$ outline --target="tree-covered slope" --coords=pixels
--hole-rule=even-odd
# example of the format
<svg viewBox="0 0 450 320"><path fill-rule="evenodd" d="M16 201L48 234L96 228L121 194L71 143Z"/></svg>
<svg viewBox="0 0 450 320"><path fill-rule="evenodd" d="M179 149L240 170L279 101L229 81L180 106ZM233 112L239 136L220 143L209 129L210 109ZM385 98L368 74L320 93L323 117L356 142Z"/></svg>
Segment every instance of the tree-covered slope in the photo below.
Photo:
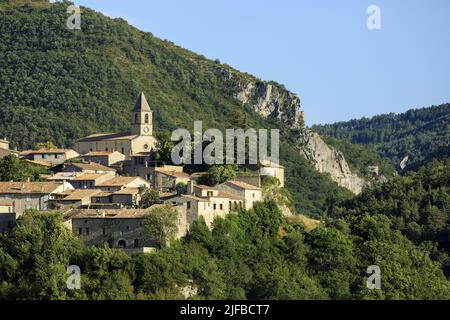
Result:
<svg viewBox="0 0 450 320"><path fill-rule="evenodd" d="M323 135L367 146L378 152L381 156L389 158L393 164L398 165L404 157L409 156L409 163L423 160L438 148L444 146L448 147L450 139L450 104L443 104L438 106L434 106L427 108L413 109L401 114L390 113L373 117L347 121L324 125L318 125L311 127L316 131Z"/></svg>
<svg viewBox="0 0 450 320"><path fill-rule="evenodd" d="M0 0L0 136L10 138L12 145L28 149L38 142L50 141L59 146L72 146L76 139L95 132L115 132L128 130L134 101L139 91L144 91L154 114L155 131L157 135L180 127L191 130L194 120L203 120L204 129L211 127L222 129L235 127L280 128L284 137L281 146L282 163L287 167L286 184L293 196L293 201L298 212L315 215L321 213L329 194L339 197L346 193L325 175L317 173L298 153L287 140L295 123L287 121L280 121L278 117L262 117L254 107L267 86L271 85L279 100L279 109L286 108L281 120L299 112L299 100L280 85L264 82L230 67L208 59L134 28L122 19L111 19L82 6L81 30L69 30L66 25L68 2L51 4L47 1ZM250 83L255 90L247 92Z"/></svg>

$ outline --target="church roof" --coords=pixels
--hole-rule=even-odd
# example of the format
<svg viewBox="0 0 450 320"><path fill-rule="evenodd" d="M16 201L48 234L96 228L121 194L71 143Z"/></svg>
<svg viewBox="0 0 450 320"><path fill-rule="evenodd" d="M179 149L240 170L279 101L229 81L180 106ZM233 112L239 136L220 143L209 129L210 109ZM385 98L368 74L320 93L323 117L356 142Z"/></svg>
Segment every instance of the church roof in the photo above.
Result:
<svg viewBox="0 0 450 320"><path fill-rule="evenodd" d="M80 139L76 142L86 142L101 141L105 141L126 140L132 140L139 136L137 135L133 135L127 132L128 133L107 133L93 134L83 138Z"/></svg>
<svg viewBox="0 0 450 320"><path fill-rule="evenodd" d="M135 103L135 105L133 111L136 112L140 112L144 111L149 112L151 111L150 107L143 92L141 92L138 97Z"/></svg>

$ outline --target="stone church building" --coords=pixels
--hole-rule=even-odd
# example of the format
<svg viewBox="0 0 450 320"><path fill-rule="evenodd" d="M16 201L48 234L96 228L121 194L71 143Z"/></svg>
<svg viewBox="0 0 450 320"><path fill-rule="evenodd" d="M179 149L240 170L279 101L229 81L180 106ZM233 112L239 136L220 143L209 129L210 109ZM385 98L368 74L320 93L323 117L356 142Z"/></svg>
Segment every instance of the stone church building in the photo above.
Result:
<svg viewBox="0 0 450 320"><path fill-rule="evenodd" d="M99 133L90 135L81 139L76 142L76 151L81 154L86 154L92 152L113 152L117 151L123 154L128 161L132 155L140 153L149 152L156 146L156 140L153 136L152 112L146 99L144 93L140 93L132 112L132 119L130 131L125 133Z"/></svg>

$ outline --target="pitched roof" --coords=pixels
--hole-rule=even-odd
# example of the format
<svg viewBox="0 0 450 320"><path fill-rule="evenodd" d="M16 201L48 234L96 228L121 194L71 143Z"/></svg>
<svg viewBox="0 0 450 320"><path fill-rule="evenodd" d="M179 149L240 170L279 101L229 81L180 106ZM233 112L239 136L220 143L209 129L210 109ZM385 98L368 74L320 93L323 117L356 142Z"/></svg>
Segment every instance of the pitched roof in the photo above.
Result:
<svg viewBox="0 0 450 320"><path fill-rule="evenodd" d="M139 193L139 189L137 188L125 188L115 192L114 191L114 195L124 195L137 194Z"/></svg>
<svg viewBox="0 0 450 320"><path fill-rule="evenodd" d="M138 97L135 103L133 111L136 112L140 112L144 111L146 112L150 112L151 110L143 92L141 92Z"/></svg>
<svg viewBox="0 0 450 320"><path fill-rule="evenodd" d="M135 181L136 179L143 180L142 178L135 176L127 177L121 176L117 176L98 185L101 186L125 186Z"/></svg>
<svg viewBox="0 0 450 320"><path fill-rule="evenodd" d="M91 180L95 180L99 178L103 177L110 174L107 173L85 173L78 176L71 180L74 181L80 181Z"/></svg>
<svg viewBox="0 0 450 320"><path fill-rule="evenodd" d="M261 190L261 188L255 186L241 181L231 180L233 181L228 181L223 184L230 184L233 186L235 186L241 189L254 190Z"/></svg>
<svg viewBox="0 0 450 320"><path fill-rule="evenodd" d="M0 194L47 194L54 193L57 189L63 185L62 183L52 182L0 182Z"/></svg>
<svg viewBox="0 0 450 320"><path fill-rule="evenodd" d="M126 140L132 140L139 136L137 135L133 135L128 132L124 133L103 133L93 134L83 138L79 139L78 142L103 141L107 141Z"/></svg>
<svg viewBox="0 0 450 320"><path fill-rule="evenodd" d="M75 172L59 172L52 175L50 175L45 179L53 181L56 180L71 180L79 175L79 173ZM43 176L42 174L41 176Z"/></svg>
<svg viewBox="0 0 450 320"><path fill-rule="evenodd" d="M52 164L47 162L33 160L25 159L22 161L24 161L31 164L43 166L48 167L52 167Z"/></svg>
<svg viewBox="0 0 450 320"><path fill-rule="evenodd" d="M220 191L216 196L211 196L211 198L226 198L232 200L239 200L239 201L243 200L242 198L232 194Z"/></svg>
<svg viewBox="0 0 450 320"><path fill-rule="evenodd" d="M25 150L19 153L22 155L37 154L56 154L65 153L70 151L74 151L71 149L59 149L51 148L53 149L48 149L42 148L44 149L34 150Z"/></svg>
<svg viewBox="0 0 450 320"><path fill-rule="evenodd" d="M90 162L88 163L72 163L67 167L73 166L79 168L83 170L100 171L116 171L115 169L108 167L94 162Z"/></svg>
<svg viewBox="0 0 450 320"><path fill-rule="evenodd" d="M101 156L108 156L114 153L112 152L97 152L93 151L83 155L84 156L92 157Z"/></svg>
<svg viewBox="0 0 450 320"><path fill-rule="evenodd" d="M155 171L162 174L177 178L189 178L189 174L186 174L188 173L173 170L160 168L155 168Z"/></svg>
<svg viewBox="0 0 450 320"><path fill-rule="evenodd" d="M76 209L65 213L65 219L76 219L97 218L109 219L126 218L142 218L147 212L148 214L149 209Z"/></svg>
<svg viewBox="0 0 450 320"><path fill-rule="evenodd" d="M86 197L90 197L97 194L101 192L101 190L97 189L76 189L69 193L68 194L68 195L62 199L60 200L64 201L68 200L66 201L80 200Z"/></svg>

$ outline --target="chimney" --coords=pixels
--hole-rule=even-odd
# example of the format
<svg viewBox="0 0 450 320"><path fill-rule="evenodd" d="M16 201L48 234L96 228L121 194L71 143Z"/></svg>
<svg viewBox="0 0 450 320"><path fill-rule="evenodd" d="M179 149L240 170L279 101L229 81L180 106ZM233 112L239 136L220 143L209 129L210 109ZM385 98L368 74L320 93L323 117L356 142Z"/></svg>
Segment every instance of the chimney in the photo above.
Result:
<svg viewBox="0 0 450 320"><path fill-rule="evenodd" d="M194 192L194 182L193 180L189 180L187 187L187 193L188 195L192 195Z"/></svg>

